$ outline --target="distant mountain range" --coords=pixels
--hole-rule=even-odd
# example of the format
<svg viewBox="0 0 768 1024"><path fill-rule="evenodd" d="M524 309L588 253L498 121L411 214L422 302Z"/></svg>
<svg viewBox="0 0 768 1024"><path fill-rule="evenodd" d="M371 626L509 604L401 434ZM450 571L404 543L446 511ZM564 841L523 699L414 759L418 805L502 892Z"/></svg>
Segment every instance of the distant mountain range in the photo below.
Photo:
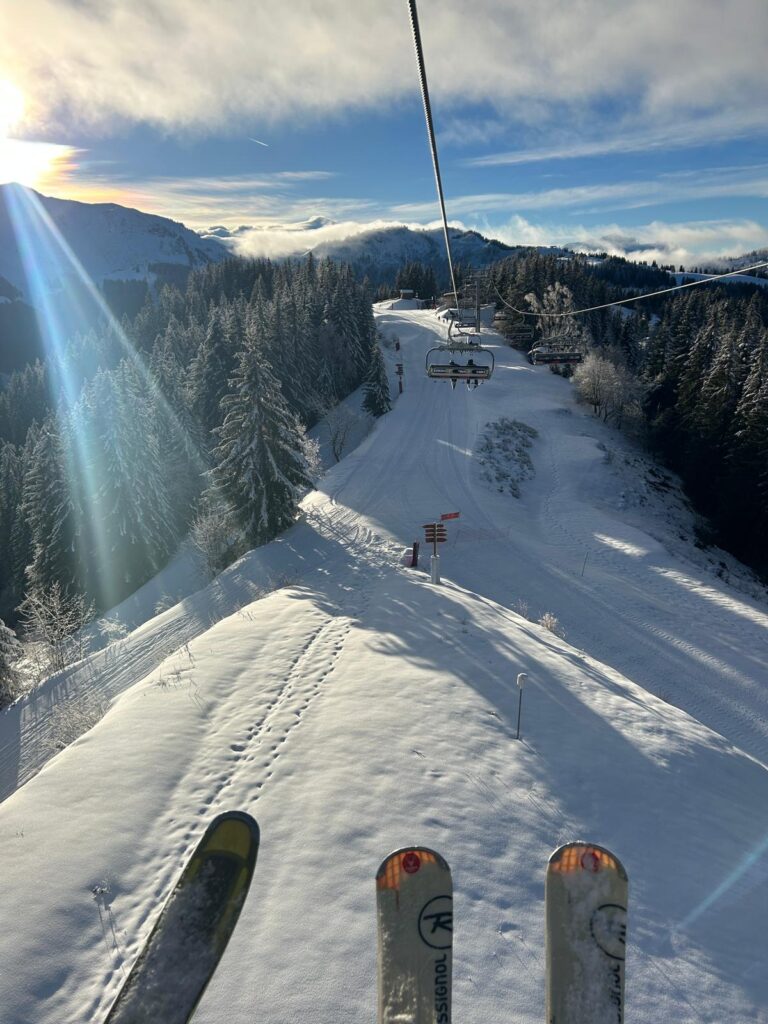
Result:
<svg viewBox="0 0 768 1024"><path fill-rule="evenodd" d="M56 314L62 335L89 328L87 309L97 310L88 292L94 282L98 288L132 290L139 303L147 288L168 282L183 286L191 270L231 256L253 229L246 226L233 230L218 225L202 235L172 220L114 204L93 204L47 197L17 185L1 185L0 190L0 375L23 365L42 352L36 317L44 300L47 315ZM443 229L414 229L398 225L363 231L337 241L323 241L319 230L333 225L323 217L316 217L302 224L293 225L297 236L296 258L311 250L318 259L327 257L349 263L359 277L367 276L374 286L393 282L399 268L414 260L433 269L439 282L447 277ZM472 231L450 229L452 255L455 262L479 269L530 247L510 246ZM725 269L735 269L767 257L765 250L721 262ZM539 246L540 251L567 255L566 249ZM318 244L311 247L311 235L318 230Z"/></svg>

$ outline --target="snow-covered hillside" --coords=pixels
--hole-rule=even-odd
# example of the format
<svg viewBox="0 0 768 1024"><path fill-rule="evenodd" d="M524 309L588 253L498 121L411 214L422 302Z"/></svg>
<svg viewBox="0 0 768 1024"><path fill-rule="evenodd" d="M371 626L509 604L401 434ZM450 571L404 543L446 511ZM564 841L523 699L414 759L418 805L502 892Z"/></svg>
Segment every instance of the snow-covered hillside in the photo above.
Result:
<svg viewBox="0 0 768 1024"><path fill-rule="evenodd" d="M372 280L394 275L401 266L410 261L417 261L443 271L445 254L442 228L415 230L402 225L359 233L344 241L320 243L313 251L318 258L326 256L349 263L368 275ZM450 228L451 247L454 260L480 269L513 253L514 249L498 241L488 239L476 232Z"/></svg>
<svg viewBox="0 0 768 1024"><path fill-rule="evenodd" d="M637 1024L768 1021L766 913L768 771L768 606L759 588L732 559L694 547L692 518L673 481L624 440L574 404L571 385L512 351L490 330L497 368L492 381L472 392L425 379L424 356L444 330L431 311L379 310L379 327L402 345L385 353L405 366L405 392L357 450L332 469L304 501L302 521L271 545L251 553L207 587L138 627L128 638L6 712L0 721L0 781L11 794L0 807L0 853L3 869L0 1002L4 1024L66 1024L102 1020L181 866L214 812L240 806L259 818L263 840L255 882L233 940L195 1018L203 1024L245 1024L254 1020L357 1024L375 1018L374 872L382 857L395 847L418 841L441 851L453 868L455 889L455 1019L470 1024L538 1024L543 1018L543 878L547 855L563 841L582 837L608 845L622 858L630 877L627 1019ZM116 698L104 719L40 770L61 702L101 694ZM399 564L403 547L440 513L457 511L442 552L443 585ZM521 741L515 740L518 672L526 672ZM530 458L513 497L504 474ZM565 638L535 622L546 612L557 619ZM529 448L495 442L510 435L527 437ZM491 429L502 417L531 429Z"/></svg>
<svg viewBox="0 0 768 1024"><path fill-rule="evenodd" d="M180 223L110 203L92 204L46 197L17 185L1 185L0 190L0 275L18 289L28 299L32 298L24 267L25 250L34 244L36 274L41 277L37 285L56 291L77 275L55 239L59 235L72 251L92 280L98 284L107 278L119 279L150 278L152 265L178 265L191 268L226 257L230 252L214 238L204 239Z"/></svg>

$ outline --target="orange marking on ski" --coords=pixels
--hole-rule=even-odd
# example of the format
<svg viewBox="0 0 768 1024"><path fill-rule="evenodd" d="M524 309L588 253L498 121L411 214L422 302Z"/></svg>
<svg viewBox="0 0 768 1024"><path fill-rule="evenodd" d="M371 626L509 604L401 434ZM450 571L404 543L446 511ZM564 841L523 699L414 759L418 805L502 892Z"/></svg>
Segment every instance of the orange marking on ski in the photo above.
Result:
<svg viewBox="0 0 768 1024"><path fill-rule="evenodd" d="M414 848L401 851L386 860L385 866L377 878L376 882L378 890L392 889L396 891L400 889L403 870L402 864L406 857L415 856L420 860L420 867L430 863L436 863L436 857L431 853L419 848Z"/></svg>
<svg viewBox="0 0 768 1024"><path fill-rule="evenodd" d="M562 873L571 873L580 871L597 872L604 869L617 870L617 862L612 856L600 849L587 845L575 845L566 848L557 860L551 863L552 871Z"/></svg>

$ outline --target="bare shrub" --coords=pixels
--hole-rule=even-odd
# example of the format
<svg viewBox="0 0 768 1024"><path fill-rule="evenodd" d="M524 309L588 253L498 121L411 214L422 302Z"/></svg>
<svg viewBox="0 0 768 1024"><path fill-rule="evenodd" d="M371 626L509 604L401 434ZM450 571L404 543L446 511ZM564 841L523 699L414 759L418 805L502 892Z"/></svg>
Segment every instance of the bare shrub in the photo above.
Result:
<svg viewBox="0 0 768 1024"><path fill-rule="evenodd" d="M19 608L22 617L24 638L37 665L40 676L60 671L70 664L82 659L87 652L87 640L81 628L94 617L94 606L82 594L71 594L56 582L47 588L32 588Z"/></svg>
<svg viewBox="0 0 768 1024"><path fill-rule="evenodd" d="M192 522L190 533L192 543L201 555L207 572L213 578L236 560L242 553L242 542L237 532L233 530L228 509L222 502L204 506Z"/></svg>
<svg viewBox="0 0 768 1024"><path fill-rule="evenodd" d="M538 620L538 625L542 626L560 638L565 638L565 633L559 623L559 621L553 613L549 612L544 612Z"/></svg>
<svg viewBox="0 0 768 1024"><path fill-rule="evenodd" d="M328 439L335 462L340 462L346 448L352 431L359 421L359 417L345 406L338 404L332 408L326 409L322 422L328 433Z"/></svg>
<svg viewBox="0 0 768 1024"><path fill-rule="evenodd" d="M48 719L47 734L43 742L48 753L52 755L64 749L98 723L108 710L109 702L100 696L92 694L82 694L67 699L54 706Z"/></svg>

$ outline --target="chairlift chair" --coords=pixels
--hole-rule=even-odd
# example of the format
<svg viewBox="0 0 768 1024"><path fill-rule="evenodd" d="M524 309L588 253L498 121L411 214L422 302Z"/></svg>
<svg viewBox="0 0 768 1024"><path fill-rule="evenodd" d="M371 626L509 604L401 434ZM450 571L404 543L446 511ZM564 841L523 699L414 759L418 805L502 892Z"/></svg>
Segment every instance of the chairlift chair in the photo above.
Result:
<svg viewBox="0 0 768 1024"><path fill-rule="evenodd" d="M450 381L454 388L457 381L463 380L471 387L491 378L495 365L495 360L492 352L477 343L454 341L437 346L429 350L426 356L426 374L432 379ZM466 356L466 361L458 362L453 356Z"/></svg>
<svg viewBox="0 0 768 1024"><path fill-rule="evenodd" d="M528 352L528 360L532 365L547 364L560 364L571 365L581 363L583 359L583 354L567 344L566 339L562 339L559 344L555 341L549 341L536 346Z"/></svg>

